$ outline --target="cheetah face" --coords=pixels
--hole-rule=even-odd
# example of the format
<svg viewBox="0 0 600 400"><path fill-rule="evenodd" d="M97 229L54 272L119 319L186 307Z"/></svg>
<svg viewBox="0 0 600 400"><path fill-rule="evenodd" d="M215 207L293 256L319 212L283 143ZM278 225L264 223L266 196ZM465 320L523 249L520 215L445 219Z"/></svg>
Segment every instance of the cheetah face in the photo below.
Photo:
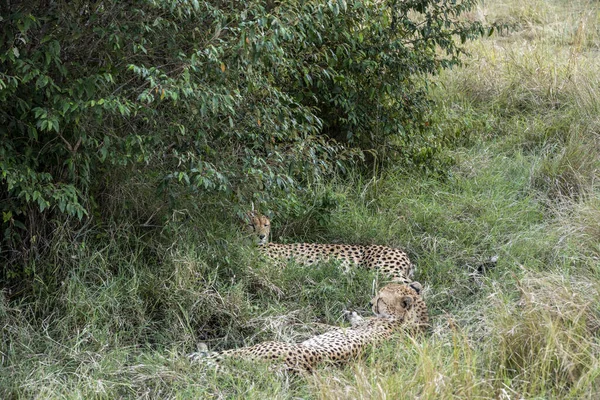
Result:
<svg viewBox="0 0 600 400"><path fill-rule="evenodd" d="M268 243L270 231L270 222L269 218L263 215L252 212L248 212L246 219L248 232L256 236L257 244L261 246Z"/></svg>
<svg viewBox="0 0 600 400"><path fill-rule="evenodd" d="M371 302L372 310L377 317L383 317L406 321L410 319L414 319L413 307L416 302L422 302L419 294L421 287L419 282L414 282L409 285L404 284L392 283L387 285L382 288Z"/></svg>

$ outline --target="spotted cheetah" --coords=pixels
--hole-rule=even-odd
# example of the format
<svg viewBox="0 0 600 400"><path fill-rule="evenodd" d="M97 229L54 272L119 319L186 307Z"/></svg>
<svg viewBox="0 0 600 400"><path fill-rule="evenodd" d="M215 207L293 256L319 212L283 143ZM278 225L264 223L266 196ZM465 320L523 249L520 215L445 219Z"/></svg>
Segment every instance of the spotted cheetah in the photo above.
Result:
<svg viewBox="0 0 600 400"><path fill-rule="evenodd" d="M287 244L269 243L270 221L266 216L252 212L247 214L248 230L256 236L261 253L271 260L291 260L304 265L311 265L320 261L327 261L331 259L340 260L345 268L356 265L369 269L374 269L388 277L393 281L409 283L412 279L415 269L407 254L399 249L378 245L358 245L336 244L302 243Z"/></svg>
<svg viewBox="0 0 600 400"><path fill-rule="evenodd" d="M248 347L223 351L209 357L218 361L230 357L252 360L271 361L291 371L310 371L318 364L326 361L338 363L346 361L355 357L370 345L375 345L389 338L395 333L401 331L405 327L421 330L428 324L428 313L426 305L420 296L421 284L416 281L409 285L405 284L393 283L387 285L382 288L371 302L372 310L376 316L367 318L360 318L353 314L351 328L343 328L337 327L323 334L315 336L300 343L291 343L272 341L265 342ZM195 353L191 358L198 358Z"/></svg>

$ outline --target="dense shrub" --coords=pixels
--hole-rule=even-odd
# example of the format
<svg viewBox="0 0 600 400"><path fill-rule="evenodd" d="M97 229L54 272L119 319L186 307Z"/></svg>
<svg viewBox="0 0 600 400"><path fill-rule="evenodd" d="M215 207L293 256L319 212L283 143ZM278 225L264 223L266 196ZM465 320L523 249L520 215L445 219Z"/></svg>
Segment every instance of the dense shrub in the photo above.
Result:
<svg viewBox="0 0 600 400"><path fill-rule="evenodd" d="M74 222L86 220L98 223L105 212L103 195L117 184L134 177L159 191L166 205L176 204L182 194L223 193L224 203L263 201L282 192L291 193L308 181L332 173L349 159L364 158L365 152L379 158L427 165L439 140L422 134L427 124L428 101L419 77L456 63L461 50L453 38L467 39L484 31L479 23L460 22L459 15L472 7L475 1L287 1L209 2L158 0L82 2L40 0L3 3L0 7L0 172L0 207L2 211L3 259L22 257L48 236L48 221L70 217Z"/></svg>

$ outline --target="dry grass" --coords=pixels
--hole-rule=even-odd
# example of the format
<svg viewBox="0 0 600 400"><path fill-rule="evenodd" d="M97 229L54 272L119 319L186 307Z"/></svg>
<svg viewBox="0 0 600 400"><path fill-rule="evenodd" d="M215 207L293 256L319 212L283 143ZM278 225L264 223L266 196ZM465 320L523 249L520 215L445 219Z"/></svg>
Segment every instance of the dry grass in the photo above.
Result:
<svg viewBox="0 0 600 400"><path fill-rule="evenodd" d="M600 382L600 342L598 336L600 326L599 291L600 287L596 281L582 277L570 278L565 276L563 272L542 274L526 274L518 283L518 288L521 293L519 300L510 302L508 308L504 303L492 319L493 340L497 345L497 362L504 367L504 376L512 381L517 390L527 394L542 393L546 395L567 395L574 398L594 396Z"/></svg>

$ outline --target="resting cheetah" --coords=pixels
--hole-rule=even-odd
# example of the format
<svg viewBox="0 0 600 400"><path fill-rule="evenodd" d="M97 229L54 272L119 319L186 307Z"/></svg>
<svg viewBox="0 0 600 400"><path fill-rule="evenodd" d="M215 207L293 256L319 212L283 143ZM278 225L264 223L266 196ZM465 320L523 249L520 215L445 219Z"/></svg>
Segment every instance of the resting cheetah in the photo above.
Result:
<svg viewBox="0 0 600 400"><path fill-rule="evenodd" d="M268 341L249 347L224 351L208 357L219 361L225 357L233 357L251 360L273 361L292 371L310 371L319 363L324 361L341 362L355 357L369 345L376 344L390 337L404 326L413 327L420 330L428 324L428 315L427 308L420 295L421 283L414 282L409 285L396 283L389 284L382 288L371 302L372 307L375 317L366 318L354 317L350 328L337 328L299 343L291 343ZM197 359L197 354L191 356Z"/></svg>
<svg viewBox="0 0 600 400"><path fill-rule="evenodd" d="M399 249L378 245L321 244L313 243L278 244L268 242L270 231L270 221L268 217L252 212L247 215L249 231L256 235L261 251L269 260L292 260L305 265L311 265L319 261L326 261L333 258L341 261L343 266L347 268L351 265L358 265L365 268L377 270L394 281L403 282L410 282L414 274L414 267L407 254Z"/></svg>

